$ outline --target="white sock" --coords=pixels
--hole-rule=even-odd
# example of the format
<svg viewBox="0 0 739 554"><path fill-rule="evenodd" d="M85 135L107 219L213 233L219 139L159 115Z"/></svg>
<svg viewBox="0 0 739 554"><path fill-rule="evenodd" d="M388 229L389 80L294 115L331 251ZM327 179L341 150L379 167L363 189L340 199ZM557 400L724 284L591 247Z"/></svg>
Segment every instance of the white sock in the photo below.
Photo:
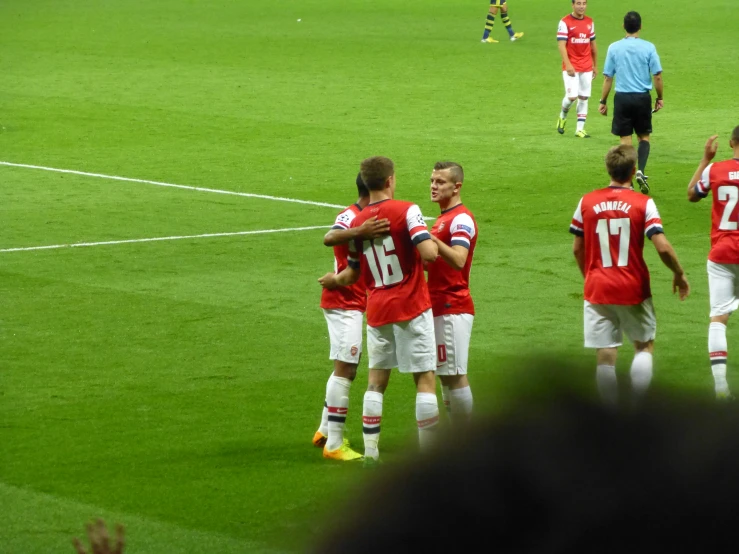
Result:
<svg viewBox="0 0 739 554"><path fill-rule="evenodd" d="M363 409L363 434L365 449L364 455L375 459L379 458L378 444L380 436L383 402L383 394L372 391L367 391L364 396Z"/></svg>
<svg viewBox="0 0 739 554"><path fill-rule="evenodd" d="M327 392L326 396L328 416L328 439L326 444L326 448L331 451L340 448L343 442L343 437L349 401L349 393L351 385L351 380L342 377L332 376L329 380L327 387Z"/></svg>
<svg viewBox="0 0 739 554"><path fill-rule="evenodd" d="M577 104L577 122L576 131L580 131L584 129L588 111L588 100L578 99Z"/></svg>
<svg viewBox="0 0 739 554"><path fill-rule="evenodd" d="M565 119L566 119L568 113L570 108L573 103L567 96L565 96L562 102L560 117L560 118Z"/></svg>
<svg viewBox="0 0 739 554"><path fill-rule="evenodd" d="M442 385L441 387L443 404L444 404L447 414L451 414L451 408L449 391L449 387Z"/></svg>
<svg viewBox="0 0 739 554"><path fill-rule="evenodd" d="M653 370L653 357L651 353L643 351L636 354L632 363L630 372L633 391L639 396L643 395L649 387L652 378Z"/></svg>
<svg viewBox="0 0 739 554"><path fill-rule="evenodd" d="M468 421L471 415L473 408L473 398L469 384L468 386L462 388L450 390L451 410L452 416L455 421L464 422Z"/></svg>
<svg viewBox="0 0 739 554"><path fill-rule="evenodd" d="M618 384L615 367L610 365L597 365L596 376L597 386L602 402L609 406L616 406L618 403Z"/></svg>
<svg viewBox="0 0 739 554"><path fill-rule="evenodd" d="M326 397L325 397L321 420L318 430L322 435L327 436L328 434L328 410L327 408L328 404L326 399L328 395L328 390L331 380L333 376L333 371L327 382L326 389Z"/></svg>
<svg viewBox="0 0 739 554"><path fill-rule="evenodd" d="M439 421L439 414L438 401L436 395L431 393L417 393L416 402L416 417L418 426L419 438L419 443L422 450L428 448L433 442L435 436L435 432Z"/></svg>
<svg viewBox="0 0 739 554"><path fill-rule="evenodd" d="M712 371L715 383L715 389L716 393L728 393L729 389L726 377L728 349L726 335L726 325L718 322L710 322L709 329L708 347Z"/></svg>

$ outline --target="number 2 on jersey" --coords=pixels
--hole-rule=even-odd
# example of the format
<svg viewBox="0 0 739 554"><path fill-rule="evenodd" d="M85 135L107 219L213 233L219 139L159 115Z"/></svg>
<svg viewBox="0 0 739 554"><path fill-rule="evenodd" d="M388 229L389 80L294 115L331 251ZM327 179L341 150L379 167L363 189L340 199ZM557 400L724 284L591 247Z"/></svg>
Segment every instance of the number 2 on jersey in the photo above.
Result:
<svg viewBox="0 0 739 554"><path fill-rule="evenodd" d="M388 286L401 282L403 278L402 271L398 257L394 254L395 248L394 242L391 235L364 242L363 253L367 261L374 279L376 287Z"/></svg>
<svg viewBox="0 0 739 554"><path fill-rule="evenodd" d="M729 231L733 231L737 230L738 224L736 220L732 221L730 219L734 211L739 200L739 189L733 186L720 186L717 191L718 195L718 200L722 202L726 202L719 227L719 230Z"/></svg>
<svg viewBox="0 0 739 554"><path fill-rule="evenodd" d="M621 218L617 219L603 219L599 220L596 228L596 232L599 238L601 252L602 266L606 268L613 266L613 262L610 245L610 236L620 235L617 266L624 267L628 265L628 261L631 221L627 218Z"/></svg>

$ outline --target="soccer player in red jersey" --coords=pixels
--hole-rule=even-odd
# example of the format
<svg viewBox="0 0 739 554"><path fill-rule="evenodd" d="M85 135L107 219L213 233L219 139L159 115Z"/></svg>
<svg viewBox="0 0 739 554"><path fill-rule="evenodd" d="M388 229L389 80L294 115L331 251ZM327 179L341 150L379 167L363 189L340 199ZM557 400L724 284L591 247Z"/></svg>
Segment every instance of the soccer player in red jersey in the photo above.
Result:
<svg viewBox="0 0 739 554"><path fill-rule="evenodd" d="M623 331L634 342L635 354L630 371L633 390L638 397L647 390L652 378L652 359L656 329L656 320L652 301L649 272L643 257L644 237L650 238L662 261L673 273L673 292L678 291L681 301L689 295L689 284L672 246L665 237L660 216L653 199L633 191L632 180L636 172L637 151L630 145L619 145L609 150L605 162L611 181L608 187L588 193L580 200L570 226L570 232L575 235L573 252L585 280L584 293L584 325L585 347L596 349L597 363L597 385L603 400L610 404L617 404L618 392L615 368L618 347L622 344Z"/></svg>
<svg viewBox="0 0 739 554"><path fill-rule="evenodd" d="M688 187L688 200L696 203L711 193L713 202L712 211L711 248L708 257L707 268L709 281L710 317L708 346L711 365L715 383L715 392L718 399L732 399L726 378L727 350L726 328L730 316L739 306L737 291L739 284L739 211L737 207L739 200L739 125L733 129L729 145L733 151L733 159L712 163L717 151L717 136L710 137L704 148L704 155Z"/></svg>
<svg viewBox="0 0 739 554"><path fill-rule="evenodd" d="M585 14L587 6L587 0L572 0L573 12L562 19L559 24L557 33L558 47L563 62L562 66L565 89L565 96L563 100L560 114L557 124L557 131L564 135L567 115L572 104L577 100L577 123L575 136L581 138L591 137L584 129L588 110L588 100L591 94L592 82L597 72L597 51L595 30L593 20Z"/></svg>
<svg viewBox="0 0 739 554"><path fill-rule="evenodd" d="M351 243L347 268L337 274L329 273L318 280L327 289L351 285L363 277L368 288L367 313L367 337L369 357L369 383L364 399L363 424L366 466L374 465L379 459L378 445L382 415L383 395L389 382L391 368L398 367L401 373L412 373L417 387L416 416L421 446L425 447L431 442L439 417L435 378L436 356L431 302L423 273L423 262L433 262L438 254L438 249L429 232L418 205L393 199L395 191L394 163L386 157L372 157L361 163L361 178L370 191L370 203L353 221L352 226L358 226L371 217L390 220L390 233L386 237Z"/></svg>
<svg viewBox="0 0 739 554"><path fill-rule="evenodd" d="M441 379L443 401L453 420L468 419L472 411L473 399L467 375L469 346L474 316L474 305L469 288L470 271L477 239L477 225L471 212L462 204L461 193L464 177L463 168L455 162L437 162L432 172L430 183L431 200L439 205L441 212L431 230L432 237L439 249L439 256L435 262L427 265L429 294L431 298L437 349L436 375Z"/></svg>
<svg viewBox="0 0 739 554"><path fill-rule="evenodd" d="M356 376L356 371L362 351L362 326L366 303L366 287L362 278L352 286L332 290L324 289L321 296L321 304L328 327L330 342L330 358L334 363L334 370L328 380L321 424L313 439L313 445L323 448L323 457L344 461L351 461L362 457L344 443L344 429L348 408L350 386ZM324 245L333 247L335 271L339 272L346 268L349 250L348 243L358 238L375 238L389 231L389 221L371 218L358 227L351 228L352 221L369 203L369 191L357 174L356 184L358 192L358 201L338 214L331 229L324 237Z"/></svg>

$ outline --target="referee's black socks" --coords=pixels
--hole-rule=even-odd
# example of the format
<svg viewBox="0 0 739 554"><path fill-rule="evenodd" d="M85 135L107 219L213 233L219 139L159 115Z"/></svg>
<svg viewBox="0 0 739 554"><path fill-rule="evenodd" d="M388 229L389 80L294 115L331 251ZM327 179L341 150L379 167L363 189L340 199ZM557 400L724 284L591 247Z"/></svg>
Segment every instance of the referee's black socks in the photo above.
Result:
<svg viewBox="0 0 739 554"><path fill-rule="evenodd" d="M638 170L644 173L647 162L649 156L650 148L650 141L643 140L638 142Z"/></svg>

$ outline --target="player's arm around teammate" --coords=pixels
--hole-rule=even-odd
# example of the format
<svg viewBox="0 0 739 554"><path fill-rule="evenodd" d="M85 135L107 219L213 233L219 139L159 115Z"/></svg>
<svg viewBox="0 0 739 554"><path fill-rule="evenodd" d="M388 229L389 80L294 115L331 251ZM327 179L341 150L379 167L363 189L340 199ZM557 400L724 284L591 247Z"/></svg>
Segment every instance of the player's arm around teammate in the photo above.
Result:
<svg viewBox="0 0 739 554"><path fill-rule="evenodd" d="M474 316L474 306L469 289L469 276L477 238L477 227L473 215L462 203L461 194L464 178L463 168L456 162L437 162L431 174L430 189L431 200L439 205L441 213L431 230L431 235L439 250L439 258L433 263L428 265L428 286L432 305L437 352L436 375L441 379L443 402L456 423L469 418L473 408L473 398L467 374L469 347Z"/></svg>
<svg viewBox="0 0 739 554"><path fill-rule="evenodd" d="M733 129L729 145L733 152L733 158L713 163L718 147L716 134L709 138L704 147L703 156L689 184L687 193L689 202L696 202L712 194L712 206L711 249L708 256L707 267L709 285L710 317L708 336L708 351L715 387L716 398L721 400L732 399L726 377L728 356L727 327L730 316L739 306L737 290L739 282L739 219L735 209L739 201L739 125Z"/></svg>

